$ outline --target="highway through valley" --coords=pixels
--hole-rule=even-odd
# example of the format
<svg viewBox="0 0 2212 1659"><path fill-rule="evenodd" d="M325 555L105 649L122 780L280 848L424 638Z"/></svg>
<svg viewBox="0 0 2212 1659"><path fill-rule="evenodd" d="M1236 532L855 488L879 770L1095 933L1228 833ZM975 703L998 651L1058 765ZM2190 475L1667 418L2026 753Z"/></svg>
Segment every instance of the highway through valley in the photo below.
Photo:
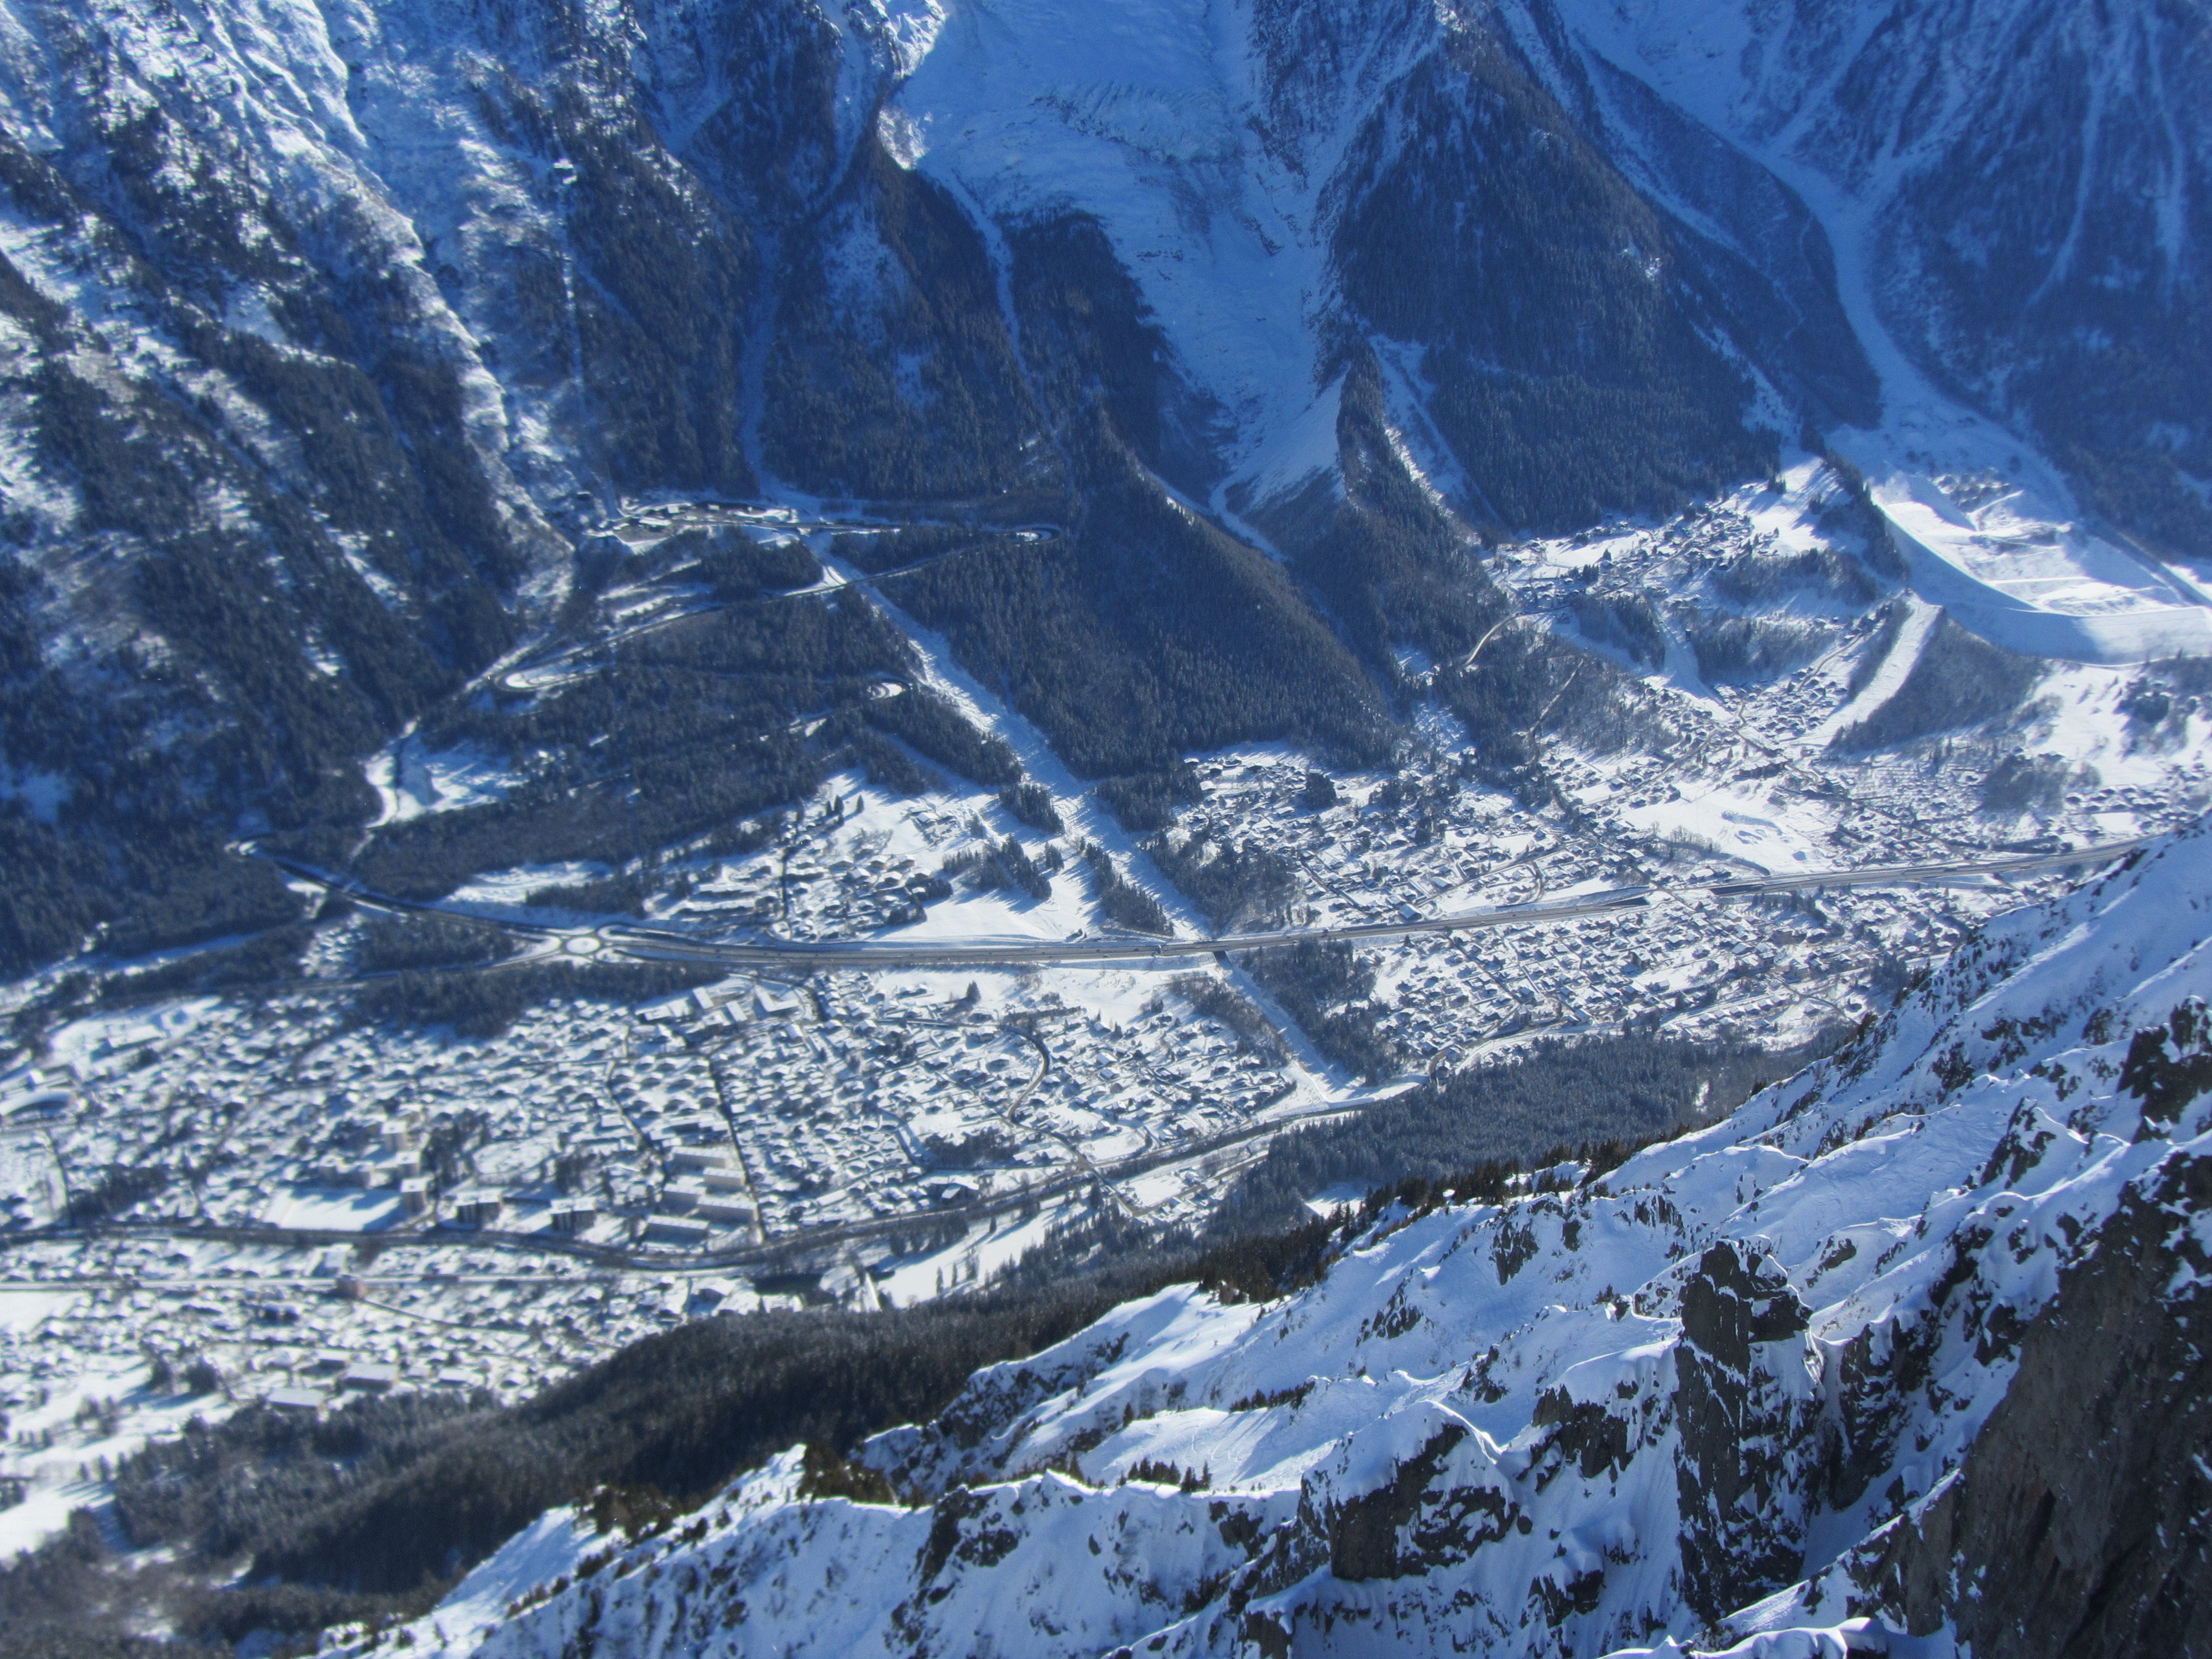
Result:
<svg viewBox="0 0 2212 1659"><path fill-rule="evenodd" d="M870 971L921 967L1000 967L1092 963L1180 963L1201 955L1283 949L1297 945L1553 923L1636 908L1659 896L1702 892L1723 902L1828 888L1921 884L2021 876L2117 860L2156 839L2142 837L2055 852L1960 858L1928 863L1805 872L1671 884L1617 887L1526 902L1327 926L1210 936L1160 938L1133 933L1084 934L1061 940L1012 938L924 939L884 938L800 941L767 937L726 941L625 923L574 929L397 899L288 860L275 860L286 872L372 908L436 917L501 932L542 957L555 953L601 960L716 964L739 972Z"/></svg>
<svg viewBox="0 0 2212 1659"><path fill-rule="evenodd" d="M289 872L374 909L442 918L501 933L526 948L520 956L477 969L485 972L561 953L596 959L708 963L783 978L817 969L878 970L903 967L1104 962L1171 966L1208 953L1281 949L1299 944L1471 931L1554 922L1627 910L1663 896L1705 894L1723 901L1826 888L1940 883L2015 876L2116 861L2157 838L2144 837L2056 852L1619 888L1447 914L1259 933L1176 939L1123 935L1064 940L884 939L804 942L766 939L726 944L629 924L567 928L391 897L289 860L273 860ZM1358 1111L1367 1102L1336 1100L1301 1113L1244 1124L1196 1142L1147 1150L1102 1165L1075 1159L1038 1184L945 1211L834 1224L677 1259L641 1249L490 1230L456 1236L434 1231L361 1232L167 1220L98 1224L90 1230L110 1237L144 1236L294 1244L337 1244L371 1241L391 1247L460 1242L524 1254L566 1254L605 1267L701 1272L758 1267L901 1232L923 1220L954 1213L968 1222L1037 1205L1099 1182L1108 1186L1164 1165L1216 1156L1291 1127ZM77 1230L59 1224L0 1235L0 1249L74 1235Z"/></svg>

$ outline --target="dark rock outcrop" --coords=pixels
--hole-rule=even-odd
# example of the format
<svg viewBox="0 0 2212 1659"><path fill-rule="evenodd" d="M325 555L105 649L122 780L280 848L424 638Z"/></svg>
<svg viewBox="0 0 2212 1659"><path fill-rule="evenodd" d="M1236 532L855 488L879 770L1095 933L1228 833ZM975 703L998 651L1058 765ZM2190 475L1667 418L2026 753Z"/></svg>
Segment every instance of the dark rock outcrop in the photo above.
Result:
<svg viewBox="0 0 2212 1659"><path fill-rule="evenodd" d="M2012 1659L2148 1659L2212 1653L2212 1636L2200 1615L2212 1600L2212 1371L2202 1338L2212 1323L2212 1257L2190 1224L2212 1201L2212 1159L2177 1161L2150 1199L2131 1198L2101 1231L2092 1250L2065 1275L2057 1301L2023 1336L2018 1374L1972 1449L1958 1480L1897 1534L1881 1569L1913 1632L1929 1632L1950 1619L1963 1647Z"/></svg>
<svg viewBox="0 0 2212 1659"><path fill-rule="evenodd" d="M1814 1389L1803 1358L1808 1310L1778 1262L1758 1247L1728 1239L1709 1247L1682 1291L1683 1339L1677 1351L1678 1492L1683 1528L1681 1547L1686 1598L1709 1621L1797 1577L1802 1567Z"/></svg>
<svg viewBox="0 0 2212 1659"><path fill-rule="evenodd" d="M1328 1559L1335 1578L1346 1583L1412 1577L1459 1560L1516 1528L1525 1533L1529 1528L1504 1484L1452 1478L1451 1453L1467 1437L1465 1430L1449 1424L1431 1437L1418 1455L1399 1464L1390 1482L1337 1507L1328 1521Z"/></svg>

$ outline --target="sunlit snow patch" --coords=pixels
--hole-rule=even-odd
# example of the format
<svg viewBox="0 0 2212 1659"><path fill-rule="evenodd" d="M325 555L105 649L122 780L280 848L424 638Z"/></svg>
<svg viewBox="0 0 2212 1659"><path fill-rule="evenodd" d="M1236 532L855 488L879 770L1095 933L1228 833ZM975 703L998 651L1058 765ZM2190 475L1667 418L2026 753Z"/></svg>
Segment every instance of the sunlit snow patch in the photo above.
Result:
<svg viewBox="0 0 2212 1659"><path fill-rule="evenodd" d="M2085 661L2125 663L2212 652L2212 608L2180 579L2078 526L2043 518L2020 491L2009 489L1983 501L1972 489L1949 489L1923 476L1900 472L1871 490L1922 597L1947 607L1960 622L1993 642L2027 654Z"/></svg>
<svg viewBox="0 0 2212 1659"><path fill-rule="evenodd" d="M428 813L456 810L501 801L520 780L509 767L473 744L464 744L437 753L426 750L410 730L368 761L367 779L384 803L378 823L401 822Z"/></svg>

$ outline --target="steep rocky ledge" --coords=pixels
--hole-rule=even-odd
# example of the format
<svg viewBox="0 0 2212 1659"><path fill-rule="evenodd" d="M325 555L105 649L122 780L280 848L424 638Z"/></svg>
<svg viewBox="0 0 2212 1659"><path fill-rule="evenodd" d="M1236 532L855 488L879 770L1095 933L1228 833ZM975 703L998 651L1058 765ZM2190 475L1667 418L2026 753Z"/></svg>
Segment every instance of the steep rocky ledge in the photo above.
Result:
<svg viewBox="0 0 2212 1659"><path fill-rule="evenodd" d="M1975 1652L2034 1659L2190 1654L2203 1650L2203 1611L2212 1601L2212 1370L2201 1342L2212 1315L2212 1263L2203 1218L2212 1208L2212 1159L2176 1158L2151 1192L2130 1195L2064 1280L2057 1303L2023 1334L2018 1373L1956 1476L1884 1552L1880 1580L1905 1611L1911 1632L1929 1635L1950 1624Z"/></svg>

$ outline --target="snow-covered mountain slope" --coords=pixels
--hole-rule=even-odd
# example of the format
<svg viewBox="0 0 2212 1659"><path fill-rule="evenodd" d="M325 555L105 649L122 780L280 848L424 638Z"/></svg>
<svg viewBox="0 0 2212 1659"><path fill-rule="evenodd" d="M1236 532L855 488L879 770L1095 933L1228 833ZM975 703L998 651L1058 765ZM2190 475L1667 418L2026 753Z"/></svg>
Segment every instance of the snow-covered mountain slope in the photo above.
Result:
<svg viewBox="0 0 2212 1659"><path fill-rule="evenodd" d="M1520 52L1488 14L1414 4L1152 3L1103 9L1054 0L928 10L925 49L884 112L894 153L1002 225L1071 215L1096 220L1136 281L1188 392L1189 487L1212 489L1217 507L1284 495L1336 469L1332 416L1347 345L1365 340L1390 369L1395 415L1474 514L1508 525L1579 522L1607 507L1654 503L1760 465L1769 448L1749 428L1778 417L1752 404L1756 341L1666 216L1644 203L1530 75ZM1762 289L1768 274L1753 270L1738 286Z"/></svg>
<svg viewBox="0 0 2212 1659"><path fill-rule="evenodd" d="M2058 526L2087 507L2173 552L2206 551L2212 437L2195 391L2206 354L2202 185L2212 153L2202 21L2175 7L1898 6L1890 0L1830 0L1787 8L1569 1L1493 8L1155 3L1104 10L1044 0L972 9L928 3L908 29L915 66L885 111L897 155L1000 222L1077 212L1101 222L1213 420L1210 432L1232 482L1261 495L1333 459L1310 442L1346 330L1375 341L1397 373L1401 422L1475 514L1527 525L1565 508L1555 489L1522 476L1488 424L1470 373L1498 399L1524 379L1608 383L1628 361L1711 422L1855 428L1869 471L2001 477L2027 493L2014 518ZM1666 335L1680 321L1698 327L1748 379L1729 396L1696 349ZM1607 256L1644 271L1645 303L1605 279ZM1591 501L1636 499L1634 484L1594 477ZM1710 459L1723 453L1714 426L1683 447ZM1517 189L1545 204L1541 234L1523 219ZM1623 178L1642 196L1641 214L1607 198ZM1563 283L1562 254L1603 228ZM1610 333L1630 316L1646 333L1634 349Z"/></svg>
<svg viewBox="0 0 2212 1659"><path fill-rule="evenodd" d="M2133 1652L2204 1591L2203 1356L2186 1338L2212 1271L2201 1215L2212 1166L2211 861L2203 823L2063 901L2002 917L1841 1053L1752 1100L1727 1121L1597 1173L1567 1168L1536 1191L1395 1208L1355 1235L1317 1284L1268 1304L1224 1305L1187 1287L1125 1306L1054 1349L982 1371L937 1420L877 1437L860 1455L901 1501L858 1502L867 1477L787 1455L645 1538L599 1534L582 1513L550 1513L400 1635L334 1632L325 1650L522 1655L981 1652L1016 1654L1445 1651L1568 1656L1698 1640L1762 1652L2057 1652L2070 1632Z"/></svg>
<svg viewBox="0 0 2212 1659"><path fill-rule="evenodd" d="M2069 483L2089 508L2173 554L2212 555L2212 430L2200 388L2212 349L2203 181L2212 158L2212 59L2201 9L2153 3L1895 3L1895 0L1806 0L1790 6L1565 0L1512 15L1555 82L1580 89L1585 113L1654 186L1723 221L1759 210L1735 179L1747 160L1808 203L1839 260L1843 302L1882 378L1885 436L1862 463L1882 470L1999 475L2028 489L2055 518L2071 514Z"/></svg>
<svg viewBox="0 0 2212 1659"><path fill-rule="evenodd" d="M2212 645L2203 584L2151 567L2104 520L2185 546L2203 491L2202 40L2147 0L2069 17L2028 3L1883 20L1871 0L1763 9L1288 0L866 3L213 0L182 6L0 0L0 842L40 895L0 923L0 958L19 971L99 941L152 950L296 921L275 878L224 860L226 841L274 833L340 860L380 810L361 768L516 649L576 622L629 544L604 533L640 501L875 503L890 519L1052 524L1069 532L1032 564L967 565L927 617L1088 776L1151 772L1231 741L1285 740L1364 762L1387 751L1402 651L1460 657L1498 621L1469 530L1577 532L1611 515L1665 516L1770 473L1809 426L1866 472L1927 597L2016 649L2127 662ZM750 810L796 798L781 775L744 794ZM1985 147L2032 138L2018 170ZM532 830L518 853L565 860Z"/></svg>
<svg viewBox="0 0 2212 1659"><path fill-rule="evenodd" d="M856 281L834 319L848 349L821 373L771 360L823 326L804 307L779 307L795 225L844 225L854 211L840 197L899 48L882 18L811 8L220 4L180 8L18 1L0 10L0 473L8 525L0 564L0 788L10 862L40 872L40 897L0 927L15 966L61 954L119 916L138 941L204 938L291 920L289 897L221 858L226 836L274 830L343 840L374 816L360 762L510 648L552 626L575 586L577 550L624 495L726 498L760 488L763 425L803 443L808 408L836 402L849 447L906 462L866 483L947 496L1024 482L1039 471L1002 341L945 338L959 295L934 270L905 279L932 296L915 325L893 280ZM983 411L914 449L923 417L884 392L894 368Z"/></svg>

